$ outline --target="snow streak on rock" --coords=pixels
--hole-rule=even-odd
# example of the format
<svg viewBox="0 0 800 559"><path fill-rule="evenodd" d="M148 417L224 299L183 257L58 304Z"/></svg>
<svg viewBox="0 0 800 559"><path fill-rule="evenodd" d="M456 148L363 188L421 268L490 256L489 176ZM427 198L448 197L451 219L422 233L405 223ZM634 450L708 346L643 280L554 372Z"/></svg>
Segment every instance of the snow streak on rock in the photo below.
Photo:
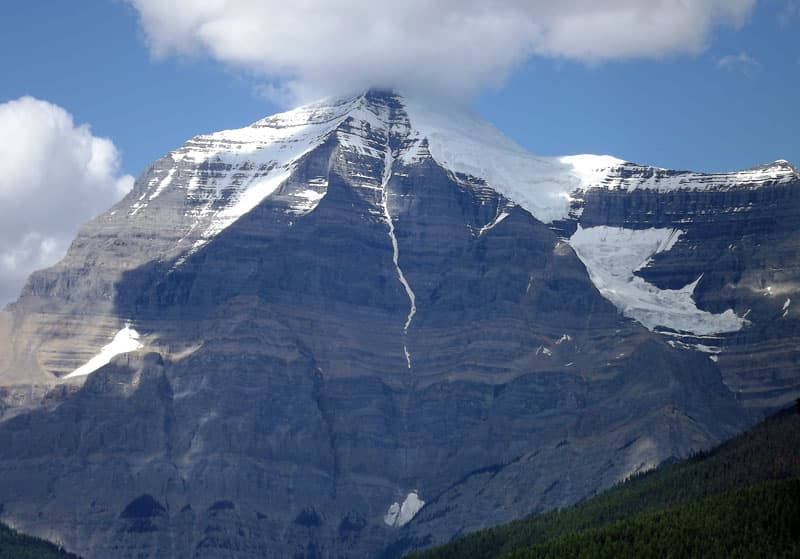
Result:
<svg viewBox="0 0 800 559"><path fill-rule="evenodd" d="M407 334L416 313L416 300L415 295L403 272L399 264L399 249L398 242L396 237L394 224L388 207L389 187L393 171L393 166L394 158L387 138L387 144L384 156L384 170L381 187L382 191L381 202L385 220L387 224L389 237L391 241L393 252L393 261L399 281L404 287L410 303L410 307L404 327L404 335ZM411 357L406 344L404 344L404 352L406 359L409 370L412 365Z"/></svg>
<svg viewBox="0 0 800 559"><path fill-rule="evenodd" d="M488 223L482 227L478 231L477 236L480 237L485 233L492 229L500 223L506 218L510 215L509 212L498 207L497 213L495 217Z"/></svg>

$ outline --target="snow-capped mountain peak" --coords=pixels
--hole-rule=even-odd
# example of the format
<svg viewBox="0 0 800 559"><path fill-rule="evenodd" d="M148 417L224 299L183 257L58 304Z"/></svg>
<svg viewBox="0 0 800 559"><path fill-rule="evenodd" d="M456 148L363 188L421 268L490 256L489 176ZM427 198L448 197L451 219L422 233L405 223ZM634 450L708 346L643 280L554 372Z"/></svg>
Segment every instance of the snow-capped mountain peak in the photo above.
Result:
<svg viewBox="0 0 800 559"><path fill-rule="evenodd" d="M587 154L561 157L542 157L530 153L483 119L463 109L437 106L392 92L370 90L359 95L327 99L261 119L246 127L197 136L169 155L169 163L152 170L137 189L129 211L131 217L138 215L169 188L183 189L186 200L185 215L193 219L192 230L201 234L193 243L198 246L227 227L278 190L304 155L322 144L336 131L346 147L365 150L365 136L376 132L402 135L404 140L393 156L407 164L428 155L456 177L480 181L529 211L539 220L547 223L569 217L576 195L591 188L634 190L723 189L743 185L755 187L766 184L789 182L797 178L797 171L784 160L738 172L708 174L671 170L634 164L612 156ZM297 213L311 212L324 194L324 188L298 199ZM391 104L400 107L400 122L390 122L386 107Z"/></svg>
<svg viewBox="0 0 800 559"><path fill-rule="evenodd" d="M738 173L700 174L638 165L608 156L534 156L475 115L387 92L372 91L347 98L328 100L266 118L243 128L198 136L149 167L128 198L83 228L60 264L32 275L20 299L0 315L0 461L4 516L41 533L69 537L65 544L85 556L159 556L165 541L174 556L330 555L366 558L408 551L409 542L444 542L461 530L581 499L636 472L706 445L764 411L792 403L800 392L797 349L800 345L800 182L790 164L780 161ZM506 499L510 484L525 488L513 502Z"/></svg>

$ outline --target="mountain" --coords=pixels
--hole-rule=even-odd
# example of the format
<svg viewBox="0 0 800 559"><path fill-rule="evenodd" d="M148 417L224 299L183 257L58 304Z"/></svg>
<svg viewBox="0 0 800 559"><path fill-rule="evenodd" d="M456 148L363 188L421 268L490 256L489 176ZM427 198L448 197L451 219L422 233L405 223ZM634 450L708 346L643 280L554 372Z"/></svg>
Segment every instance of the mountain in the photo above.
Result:
<svg viewBox="0 0 800 559"><path fill-rule="evenodd" d="M775 415L739 436L712 450L640 475L576 506L547 513L468 535L444 546L412 555L417 559L488 559L500 557L662 557L672 555L682 557L795 557L800 547L800 441L800 408L794 407Z"/></svg>
<svg viewBox="0 0 800 559"><path fill-rule="evenodd" d="M198 136L148 167L125 200L84 226L60 264L32 275L18 300L0 314L0 497L5 521L87 557L353 557L390 556L539 511L572 504L634 474L725 440L799 395L797 295L800 257L800 174L784 161L736 173L706 175L646 167L605 156L535 157L474 116L381 90L328 100L260 120L245 128Z"/></svg>

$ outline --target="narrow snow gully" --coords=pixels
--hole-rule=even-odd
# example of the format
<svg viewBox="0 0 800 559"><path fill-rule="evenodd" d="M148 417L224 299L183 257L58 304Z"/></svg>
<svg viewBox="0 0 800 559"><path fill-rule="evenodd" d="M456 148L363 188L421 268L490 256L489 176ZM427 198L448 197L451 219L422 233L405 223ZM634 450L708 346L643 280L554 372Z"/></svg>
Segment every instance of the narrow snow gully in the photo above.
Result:
<svg viewBox="0 0 800 559"><path fill-rule="evenodd" d="M384 155L384 169L381 188L382 192L381 197L381 203L383 210L384 218L388 227L388 233L393 249L393 261L399 281L403 286L409 299L410 307L404 327L403 332L405 338L416 314L416 301L415 294L407 280L399 263L399 249L398 242L396 237L394 224L388 207L389 185L393 172L394 158L388 137ZM412 369L412 359L406 342L404 341L403 348L408 368Z"/></svg>

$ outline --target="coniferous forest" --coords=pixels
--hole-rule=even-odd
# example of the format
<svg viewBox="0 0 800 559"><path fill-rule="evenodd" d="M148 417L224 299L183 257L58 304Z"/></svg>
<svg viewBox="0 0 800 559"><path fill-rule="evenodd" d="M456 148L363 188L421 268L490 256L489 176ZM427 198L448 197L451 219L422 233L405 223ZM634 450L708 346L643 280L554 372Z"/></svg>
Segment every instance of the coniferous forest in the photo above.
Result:
<svg viewBox="0 0 800 559"><path fill-rule="evenodd" d="M55 545L37 538L21 534L0 523L0 559L79 559L77 555L65 552L61 550Z"/></svg>
<svg viewBox="0 0 800 559"><path fill-rule="evenodd" d="M767 419L750 430L712 450L635 477L597 496L575 506L542 514L471 534L438 548L413 554L414 559L566 558L685 557L800 557L800 409L793 407Z"/></svg>

